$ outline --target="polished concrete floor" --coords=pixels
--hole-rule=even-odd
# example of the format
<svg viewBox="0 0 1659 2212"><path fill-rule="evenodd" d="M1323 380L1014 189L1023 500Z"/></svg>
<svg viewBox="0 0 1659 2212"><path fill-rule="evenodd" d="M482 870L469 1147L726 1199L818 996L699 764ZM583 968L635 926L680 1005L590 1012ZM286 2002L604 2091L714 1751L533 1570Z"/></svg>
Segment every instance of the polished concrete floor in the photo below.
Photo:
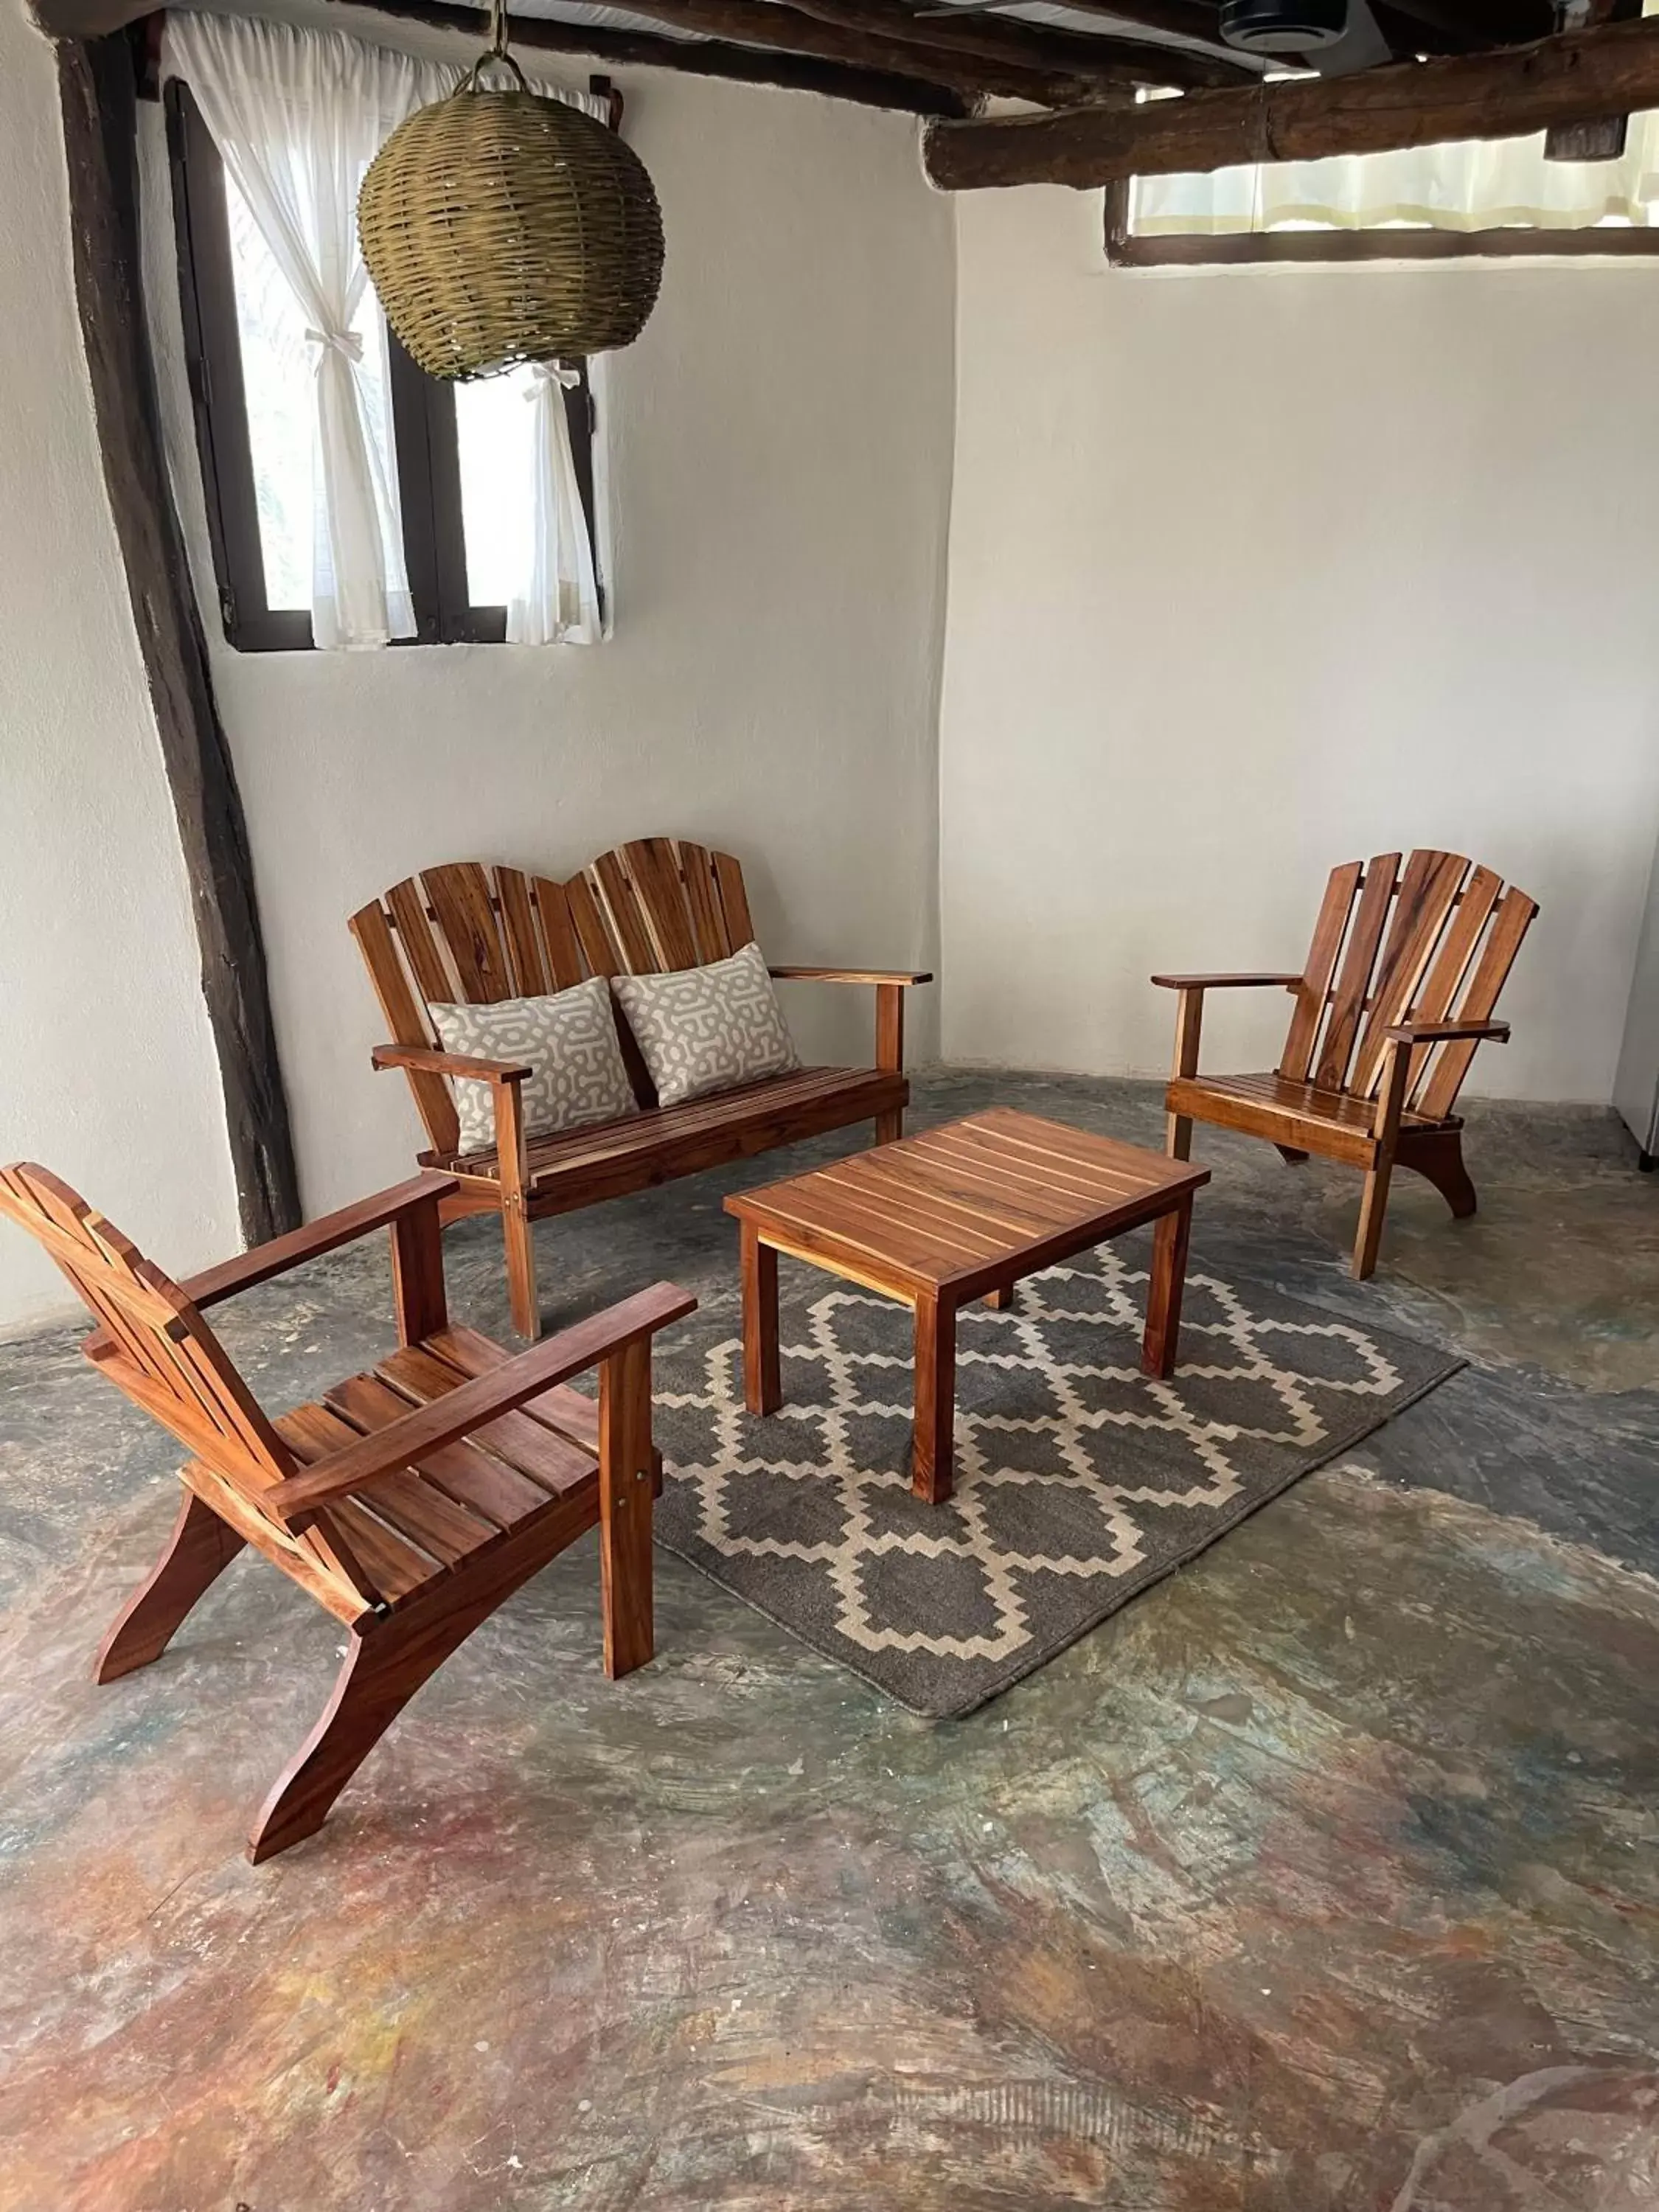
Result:
<svg viewBox="0 0 1659 2212"><path fill-rule="evenodd" d="M1335 1467L1316 1473L1019 1687L963 1723L921 1723L668 1558L659 1558L659 1658L619 1686L602 1678L591 1539L519 1595L421 1695L316 1838L259 1870L240 1856L247 1819L326 1695L339 1632L263 1562L239 1561L154 1668L101 1690L86 1674L100 1633L166 1533L177 1452L83 1364L69 1329L0 1349L0 2212L636 2212L1106 2208L1122 2212L1616 2212L1659 2197L1659 1188L1607 1115L1476 1106L1469 1151L1483 1211L1455 1225L1430 1188L1402 1177L1375 1280L1346 1279L1357 1179L1212 1133L1195 1258L1467 1353L1470 1365ZM730 1301L733 1243L714 1176L543 1229L550 1323L663 1273ZM227 1309L223 1332L270 1406L294 1399L386 1342L386 1259L376 1243ZM1156 1143L1152 1086L956 1073L918 1082L918 1113L936 1120L994 1097ZM506 1324L496 1237L475 1223L450 1237L455 1306L483 1328Z"/></svg>

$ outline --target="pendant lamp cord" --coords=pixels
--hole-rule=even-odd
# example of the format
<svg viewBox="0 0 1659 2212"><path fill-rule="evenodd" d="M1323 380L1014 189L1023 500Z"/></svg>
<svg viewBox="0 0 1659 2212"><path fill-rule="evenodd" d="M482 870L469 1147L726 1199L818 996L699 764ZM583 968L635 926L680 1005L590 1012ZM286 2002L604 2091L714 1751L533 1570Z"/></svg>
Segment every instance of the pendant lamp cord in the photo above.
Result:
<svg viewBox="0 0 1659 2212"><path fill-rule="evenodd" d="M522 71L508 50L510 34L505 0L489 0L489 41L486 49L464 78L459 89L477 94L482 88L483 72L496 63L501 64L514 75L521 93L529 90Z"/></svg>

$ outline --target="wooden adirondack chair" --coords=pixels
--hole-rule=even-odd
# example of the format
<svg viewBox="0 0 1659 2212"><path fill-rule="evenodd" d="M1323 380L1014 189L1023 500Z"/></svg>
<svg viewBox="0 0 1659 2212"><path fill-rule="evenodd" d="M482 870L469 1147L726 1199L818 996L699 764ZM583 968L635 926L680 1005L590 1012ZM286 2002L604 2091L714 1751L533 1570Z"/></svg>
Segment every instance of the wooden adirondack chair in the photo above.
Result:
<svg viewBox="0 0 1659 2212"><path fill-rule="evenodd" d="M729 957L755 937L738 861L685 839L641 839L605 854L564 884L475 861L433 867L398 884L349 919L394 1042L374 1051L374 1066L404 1069L431 1145L420 1161L453 1171L458 1192L443 1207L446 1222L480 1211L501 1213L514 1327L532 1339L541 1328L531 1223L828 1131L872 1119L878 1143L900 1137L909 1090L902 1073L903 992L933 979L927 972L772 967L772 976L874 987L876 996L876 1066L867 1068L805 1067L714 1097L659 1108L625 1021L618 1031L640 1110L615 1122L527 1139L519 1096L528 1068L445 1054L427 1008L432 1001L482 1003L565 989L592 975L671 972ZM490 1150L461 1155L452 1078L486 1079L493 1084L496 1142Z"/></svg>
<svg viewBox="0 0 1659 2212"><path fill-rule="evenodd" d="M155 1660L203 1593L246 1543L264 1554L350 1630L347 1656L324 1716L272 1790L252 1829L248 1856L260 1862L315 1832L361 1762L421 1685L511 1593L591 1526L599 1525L605 1671L615 1678L653 1656L652 1500L659 1468L651 1444L650 1336L696 1304L674 1285L660 1283L516 1357L447 1318L439 1214L453 1181L428 1173L311 1224L178 1286L69 1187L27 1163L0 1170L0 1209L40 1239L101 1325L82 1348L103 1373L187 1447L183 1504L167 1551L106 1637L94 1673L104 1683ZM262 1411L202 1316L203 1309L380 1227L391 1228L398 1352L274 1421ZM562 1386L597 1365L599 1403Z"/></svg>
<svg viewBox="0 0 1659 2212"><path fill-rule="evenodd" d="M1365 1179L1352 1273L1363 1280L1375 1269L1393 1166L1410 1167L1440 1190L1457 1218L1474 1213L1477 1198L1462 1158L1462 1120L1451 1110L1480 1041L1507 1042L1510 1026L1491 1016L1537 905L1490 870L1453 854L1422 849L1401 863L1398 853L1339 866L1331 874L1305 966L1300 972L1153 976L1154 984L1179 993L1173 1077L1166 1092L1169 1154L1188 1158L1194 1119L1268 1138L1293 1164L1315 1153L1362 1168ZM1297 997L1284 1052L1276 1072L1232 1077L1200 1076L1198 1070L1202 1004L1206 989L1281 987Z"/></svg>

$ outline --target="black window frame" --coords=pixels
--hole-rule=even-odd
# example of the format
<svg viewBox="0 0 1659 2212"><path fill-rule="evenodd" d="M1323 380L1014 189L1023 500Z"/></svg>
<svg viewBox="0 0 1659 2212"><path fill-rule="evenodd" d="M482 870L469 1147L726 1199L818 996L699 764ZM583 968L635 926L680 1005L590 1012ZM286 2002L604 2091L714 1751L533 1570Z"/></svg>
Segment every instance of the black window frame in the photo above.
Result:
<svg viewBox="0 0 1659 2212"><path fill-rule="evenodd" d="M226 640L239 651L313 650L310 611L268 605L244 382L222 162L188 86L172 78L164 94L185 362L220 612ZM387 327L392 426L405 557L417 635L396 645L505 642L507 608L469 603L453 386L425 375ZM579 384L563 393L585 516L598 567L592 448L594 409L585 361Z"/></svg>

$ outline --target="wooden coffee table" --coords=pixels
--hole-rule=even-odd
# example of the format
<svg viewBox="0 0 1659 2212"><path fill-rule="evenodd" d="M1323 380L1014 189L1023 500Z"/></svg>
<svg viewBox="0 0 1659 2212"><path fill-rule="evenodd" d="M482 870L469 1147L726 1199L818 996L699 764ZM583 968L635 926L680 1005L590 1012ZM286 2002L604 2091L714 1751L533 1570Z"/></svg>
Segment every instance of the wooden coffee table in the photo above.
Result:
<svg viewBox="0 0 1659 2212"><path fill-rule="evenodd" d="M994 1109L724 1201L741 1225L745 1395L750 1412L767 1415L781 1407L776 1254L784 1252L912 1306L915 1317L914 1491L932 1504L949 1498L952 1486L956 1316L961 1305L982 1297L1000 1310L1011 1304L1016 1282L1126 1231L1158 1223L1141 1364L1147 1375L1166 1378L1175 1369L1193 1198L1211 1174L1176 1159L1011 1109Z"/></svg>

